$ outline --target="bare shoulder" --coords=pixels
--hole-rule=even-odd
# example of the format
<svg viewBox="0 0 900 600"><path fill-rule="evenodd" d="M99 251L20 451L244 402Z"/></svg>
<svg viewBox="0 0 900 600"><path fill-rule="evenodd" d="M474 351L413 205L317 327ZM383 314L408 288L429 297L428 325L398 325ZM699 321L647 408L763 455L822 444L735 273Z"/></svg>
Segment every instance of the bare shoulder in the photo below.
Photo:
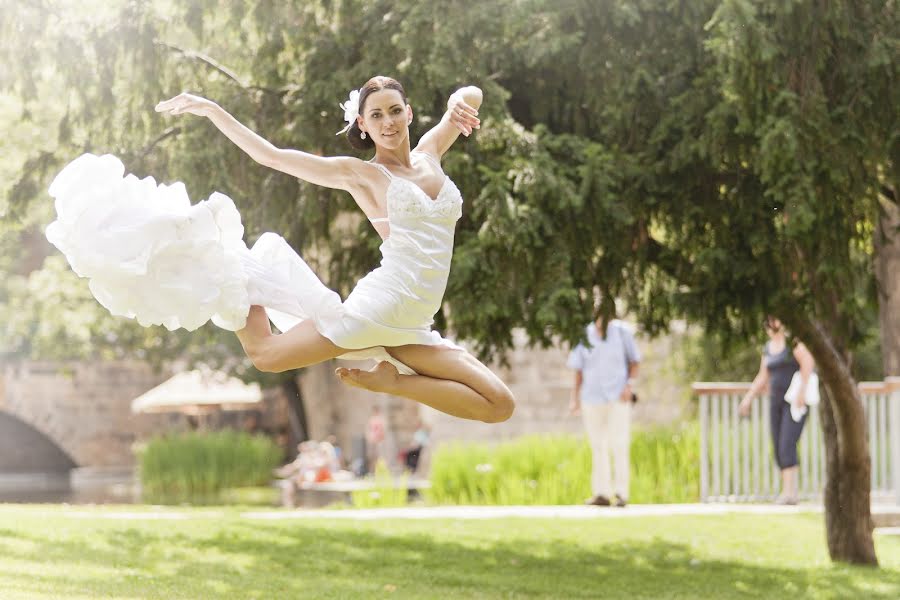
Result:
<svg viewBox="0 0 900 600"><path fill-rule="evenodd" d="M376 166L371 163L355 157L345 156L332 156L322 158L339 174L343 184L341 188L353 193L359 190L365 190L377 184L379 178L384 179L385 177Z"/></svg>
<svg viewBox="0 0 900 600"><path fill-rule="evenodd" d="M374 163L353 158L355 162L352 167L354 172L354 178L359 187L365 189L384 189L390 181L390 176L381 168Z"/></svg>
<svg viewBox="0 0 900 600"><path fill-rule="evenodd" d="M390 181L389 176L382 171L379 167L372 163L358 159L352 158L354 162L351 167L353 171L352 183L348 189L358 206L369 216L379 216L387 209L381 205L385 203L388 185Z"/></svg>
<svg viewBox="0 0 900 600"><path fill-rule="evenodd" d="M798 341L794 347L793 352L796 359L812 358L811 354L807 347L802 342Z"/></svg>
<svg viewBox="0 0 900 600"><path fill-rule="evenodd" d="M419 141L419 144L411 151L419 154L424 155L429 159L440 165L442 156L433 145L429 145L425 139Z"/></svg>
<svg viewBox="0 0 900 600"><path fill-rule="evenodd" d="M344 156L331 157L348 175L352 180L362 180L372 176L373 172L377 172L377 168L370 163L356 157Z"/></svg>

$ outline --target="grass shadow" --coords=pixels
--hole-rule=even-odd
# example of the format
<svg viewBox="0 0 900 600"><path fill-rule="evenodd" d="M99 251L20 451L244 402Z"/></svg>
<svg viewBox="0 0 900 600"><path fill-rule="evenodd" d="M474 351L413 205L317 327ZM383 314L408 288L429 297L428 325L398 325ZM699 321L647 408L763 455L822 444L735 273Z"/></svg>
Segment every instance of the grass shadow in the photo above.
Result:
<svg viewBox="0 0 900 600"><path fill-rule="evenodd" d="M900 571L841 567L811 569L775 568L736 561L706 560L688 545L661 539L587 543L518 537L513 529L481 535L478 528L449 522L394 532L379 526L349 522L324 524L320 521L269 522L230 519L206 531L195 522L184 527L154 527L152 523L102 525L86 539L61 536L54 530L7 530L11 537L0 539L0 552L16 564L39 564L45 568L17 572L5 567L0 575L6 589L32 595L52 591L53 597L70 596L149 598L356 598L364 597L465 598L744 598L756 597L895 598L900 594Z"/></svg>

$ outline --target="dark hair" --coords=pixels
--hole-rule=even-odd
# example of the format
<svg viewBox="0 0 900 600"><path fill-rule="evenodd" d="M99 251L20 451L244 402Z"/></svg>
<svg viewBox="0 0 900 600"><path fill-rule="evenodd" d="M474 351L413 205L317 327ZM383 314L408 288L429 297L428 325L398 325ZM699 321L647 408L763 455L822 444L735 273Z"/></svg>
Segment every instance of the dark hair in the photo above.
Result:
<svg viewBox="0 0 900 600"><path fill-rule="evenodd" d="M600 291L599 297L595 298L595 304L593 314L595 322L600 320L601 324L599 331L601 338L605 340L608 332L608 327L611 321L616 318L616 308L615 301L611 299L609 292L604 292Z"/></svg>
<svg viewBox="0 0 900 600"><path fill-rule="evenodd" d="M392 89L397 91L401 94L404 104L408 103L407 97L401 84L396 80L392 78L384 76L375 76L368 81L360 88L359 107L359 114L362 115L367 98L371 93L385 89ZM361 131L359 127L358 122L354 121L346 133L347 140L354 149L361 150L373 148L375 144L369 135L364 139L360 138Z"/></svg>

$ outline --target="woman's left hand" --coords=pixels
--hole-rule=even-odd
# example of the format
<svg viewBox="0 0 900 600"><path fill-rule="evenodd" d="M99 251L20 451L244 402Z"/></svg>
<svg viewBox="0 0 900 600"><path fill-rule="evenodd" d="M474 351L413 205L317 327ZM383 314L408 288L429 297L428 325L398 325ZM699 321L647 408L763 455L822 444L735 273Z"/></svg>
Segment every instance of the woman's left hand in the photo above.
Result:
<svg viewBox="0 0 900 600"><path fill-rule="evenodd" d="M170 99L159 102L154 109L158 112L167 112L171 115L178 115L184 113L189 113L199 116L208 117L212 111L219 107L217 104L205 98L184 92Z"/></svg>
<svg viewBox="0 0 900 600"><path fill-rule="evenodd" d="M458 94L452 94L448 101L447 106L450 116L450 121L460 130L462 134L468 137L474 129L480 128L480 121L477 117L478 111L470 105Z"/></svg>

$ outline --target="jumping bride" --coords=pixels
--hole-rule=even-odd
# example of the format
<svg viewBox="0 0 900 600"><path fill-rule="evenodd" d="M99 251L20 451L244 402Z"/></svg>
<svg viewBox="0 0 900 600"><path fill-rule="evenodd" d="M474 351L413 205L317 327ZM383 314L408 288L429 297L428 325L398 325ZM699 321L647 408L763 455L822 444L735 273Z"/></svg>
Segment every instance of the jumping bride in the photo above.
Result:
<svg viewBox="0 0 900 600"><path fill-rule="evenodd" d="M479 127L480 88L468 86L451 94L443 119L411 149L409 127L414 116L402 86L393 78L374 76L342 105L347 126L341 132L354 148L376 150L370 162L347 156L324 157L296 150L278 148L243 125L213 101L185 93L157 104L156 111L176 115L187 113L208 118L220 131L258 163L317 185L348 191L383 240L381 265L360 280L345 301L325 286L281 236L266 232L249 251L241 240L243 229L232 201L219 193L192 207L181 186L164 186L129 176L122 180L122 167L115 157L86 155L68 165L49 188L55 199L59 219L48 227L47 237L65 254L77 274L90 278L93 295L115 314L137 317L142 324L160 323L170 327L196 328L211 317L217 325L235 330L247 355L258 370L277 372L313 365L336 357L379 360L373 370L338 368L335 373L345 384L408 398L461 418L498 422L508 419L515 408L511 391L492 371L460 347L430 330L448 281L456 221L461 216L462 200L459 190L444 173L439 162L461 133L467 136ZM283 332L274 334L269 319Z"/></svg>

